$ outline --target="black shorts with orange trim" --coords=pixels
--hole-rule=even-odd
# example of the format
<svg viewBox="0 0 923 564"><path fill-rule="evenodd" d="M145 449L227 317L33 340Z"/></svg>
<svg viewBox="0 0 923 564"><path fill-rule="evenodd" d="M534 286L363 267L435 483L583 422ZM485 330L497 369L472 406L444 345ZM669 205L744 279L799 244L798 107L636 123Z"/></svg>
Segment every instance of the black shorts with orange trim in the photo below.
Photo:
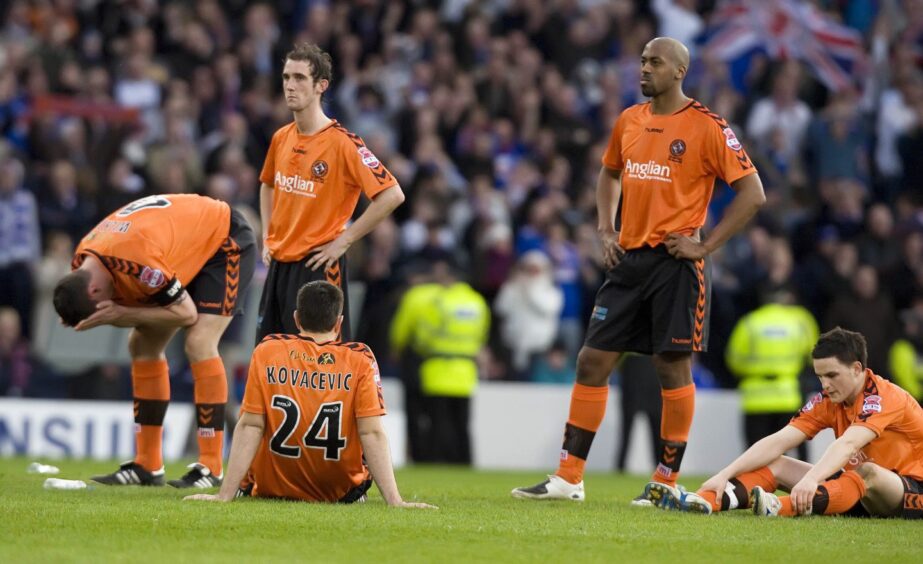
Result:
<svg viewBox="0 0 923 564"><path fill-rule="evenodd" d="M237 211L232 208L229 235L217 252L211 257L187 287L187 291L193 299L199 313L227 316L232 316L242 312L247 290L253 277L257 256L256 239L252 229L244 217Z"/></svg>
<svg viewBox="0 0 923 564"><path fill-rule="evenodd" d="M901 517L905 519L923 519L923 481L913 477L904 475L899 475L904 485L904 491Z"/></svg>
<svg viewBox="0 0 923 564"><path fill-rule="evenodd" d="M336 264L325 270L313 270L305 266L309 257L297 262L282 262L271 260L260 301L256 340L256 344L260 343L265 336L276 333L287 334L298 334L293 315L295 311L298 291L307 282L324 280L337 286L343 291L344 297L343 321L340 338L343 342L350 340L349 307L347 280L347 264L345 256L340 257Z"/></svg>
<svg viewBox="0 0 923 564"><path fill-rule="evenodd" d="M597 294L595 304L587 330L585 345L599 350L650 354L665 352L690 352L707 350L711 284L709 259L691 261L672 257L663 245L628 250L619 263L606 273L606 279Z"/></svg>

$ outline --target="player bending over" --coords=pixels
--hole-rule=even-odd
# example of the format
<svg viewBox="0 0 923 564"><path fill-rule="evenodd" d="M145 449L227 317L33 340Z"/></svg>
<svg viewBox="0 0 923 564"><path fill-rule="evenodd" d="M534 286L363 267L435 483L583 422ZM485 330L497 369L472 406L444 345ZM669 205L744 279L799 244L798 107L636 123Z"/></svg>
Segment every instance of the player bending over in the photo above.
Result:
<svg viewBox="0 0 923 564"><path fill-rule="evenodd" d="M162 444L163 424L170 397L170 380L165 351L176 332L185 327L184 346L193 376L199 458L182 477L167 482L177 488L210 488L221 484L225 414L228 392L226 370L218 352L219 341L235 315L243 312L243 298L253 275L257 251L254 233L242 215L224 202L191 194L168 194L143 197L111 213L85 236L76 249L72 264L73 271L60 280L54 289L54 306L64 324L81 331L104 325L132 328L128 343L133 388L136 456L113 473L92 477L94 481L108 485L163 486L166 482L163 467Z"/></svg>
<svg viewBox="0 0 923 564"><path fill-rule="evenodd" d="M912 518L923 518L923 409L905 390L873 373L866 365L866 339L859 333L836 328L820 336L812 353L814 368L824 390L809 401L786 427L756 443L727 467L704 483L695 494L663 485L656 487L655 505L663 509L709 513L726 510L751 508L757 516L787 516L817 514L840 514ZM782 454L827 428L833 429L836 438L815 466ZM776 488L789 491L790 495L774 495Z"/></svg>
<svg viewBox="0 0 923 564"><path fill-rule="evenodd" d="M385 411L377 363L371 350L363 343L339 342L337 338L342 322L343 295L340 289L326 281L313 281L304 285L297 294L295 320L299 335L272 334L264 338L253 352L242 408L243 413L236 427L225 480L218 495L203 494L188 496L185 500L230 501L240 495L322 502L362 502L373 478L388 505L403 507L435 508L429 504L404 502L399 492L392 468L388 440L381 421ZM238 493L238 485L250 468L254 482L250 491Z"/></svg>

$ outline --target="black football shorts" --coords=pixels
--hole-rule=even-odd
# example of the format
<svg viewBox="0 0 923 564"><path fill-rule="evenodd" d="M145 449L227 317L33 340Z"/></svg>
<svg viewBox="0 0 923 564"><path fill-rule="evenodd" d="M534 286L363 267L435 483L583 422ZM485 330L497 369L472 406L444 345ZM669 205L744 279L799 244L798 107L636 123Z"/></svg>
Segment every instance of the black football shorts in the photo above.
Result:
<svg viewBox="0 0 923 564"><path fill-rule="evenodd" d="M217 252L211 257L187 287L187 291L193 299L199 313L227 316L232 316L242 312L247 290L254 274L257 251L255 235L243 215L232 209L230 224L229 235Z"/></svg>
<svg viewBox="0 0 923 564"><path fill-rule="evenodd" d="M596 295L595 305L589 322L585 344L589 347L607 351L653 354L665 352L690 352L707 350L711 284L710 275L710 262L707 258L696 261L673 258L663 244L652 248L647 246L627 251L619 263L606 273L606 278Z"/></svg>

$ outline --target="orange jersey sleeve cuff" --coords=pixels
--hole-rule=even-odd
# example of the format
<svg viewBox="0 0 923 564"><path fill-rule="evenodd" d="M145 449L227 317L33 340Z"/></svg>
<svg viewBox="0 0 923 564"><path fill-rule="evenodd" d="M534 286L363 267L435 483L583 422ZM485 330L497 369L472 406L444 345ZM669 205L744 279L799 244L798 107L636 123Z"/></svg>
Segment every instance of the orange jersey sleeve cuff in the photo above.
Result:
<svg viewBox="0 0 923 564"><path fill-rule="evenodd" d="M265 411L264 407L260 404L256 404L244 401L241 406L241 410L245 412L260 415L265 415Z"/></svg>
<svg viewBox="0 0 923 564"><path fill-rule="evenodd" d="M884 430L875 425L871 424L867 422L856 421L849 426L855 426L867 428L873 431L876 435L876 437L880 437Z"/></svg>
<svg viewBox="0 0 923 564"><path fill-rule="evenodd" d="M742 170L735 176L731 178L724 179L727 184L730 185L740 179L752 174L756 174L757 172L756 167L752 167L746 170Z"/></svg>
<svg viewBox="0 0 923 564"><path fill-rule="evenodd" d="M811 439L824 429L819 427L815 425L800 419L795 419L789 422L789 426L790 425L807 435L808 439Z"/></svg>
<svg viewBox="0 0 923 564"><path fill-rule="evenodd" d="M374 409L369 409L356 412L356 417L360 418L362 417L383 416L387 413L385 409L379 408L372 408Z"/></svg>

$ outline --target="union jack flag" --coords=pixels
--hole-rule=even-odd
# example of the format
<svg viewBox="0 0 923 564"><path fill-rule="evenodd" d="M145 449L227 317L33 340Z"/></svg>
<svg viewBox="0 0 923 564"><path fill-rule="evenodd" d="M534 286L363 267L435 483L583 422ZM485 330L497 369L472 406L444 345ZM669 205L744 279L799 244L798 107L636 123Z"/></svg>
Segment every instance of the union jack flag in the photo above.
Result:
<svg viewBox="0 0 923 564"><path fill-rule="evenodd" d="M772 59L796 58L806 63L821 82L836 92L854 85L854 77L864 65L866 55L862 35L857 31L834 21L808 2L797 0L726 0L712 15L704 44L706 52L721 60L732 61L758 50L764 51Z"/></svg>

